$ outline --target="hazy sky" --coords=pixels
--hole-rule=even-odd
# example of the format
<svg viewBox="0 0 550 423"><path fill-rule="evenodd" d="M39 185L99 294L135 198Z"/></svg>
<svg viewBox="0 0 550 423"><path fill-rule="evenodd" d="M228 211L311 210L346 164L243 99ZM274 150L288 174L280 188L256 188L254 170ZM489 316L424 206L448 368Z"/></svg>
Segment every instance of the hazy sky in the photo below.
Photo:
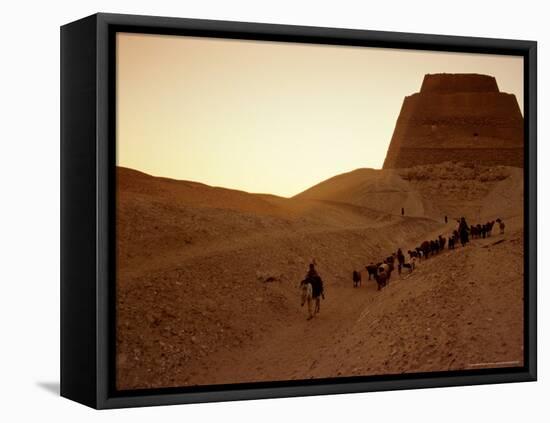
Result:
<svg viewBox="0 0 550 423"><path fill-rule="evenodd" d="M404 97L419 91L424 75L428 73L480 73L495 76L501 91L515 94L523 112L523 62L521 57L285 43L137 34L117 34L117 164L155 175L194 181L246 191L292 196L330 177L362 167L381 168Z"/></svg>

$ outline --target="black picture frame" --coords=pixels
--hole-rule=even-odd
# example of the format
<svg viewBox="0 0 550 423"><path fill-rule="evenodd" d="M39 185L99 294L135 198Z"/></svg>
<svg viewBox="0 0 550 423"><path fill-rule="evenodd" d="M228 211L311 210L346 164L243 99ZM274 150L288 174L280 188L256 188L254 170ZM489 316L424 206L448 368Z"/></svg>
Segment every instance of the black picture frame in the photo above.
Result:
<svg viewBox="0 0 550 423"><path fill-rule="evenodd" d="M537 222L536 217L537 46L535 41L526 41L296 26L98 13L61 27L61 395L96 409L344 393L514 382L535 381L537 376L536 267ZM117 31L241 39L456 52L487 53L524 56L525 219L524 367L380 376L208 386L189 388L168 388L117 392L114 385L114 284L115 141L114 72L115 60L114 37Z"/></svg>

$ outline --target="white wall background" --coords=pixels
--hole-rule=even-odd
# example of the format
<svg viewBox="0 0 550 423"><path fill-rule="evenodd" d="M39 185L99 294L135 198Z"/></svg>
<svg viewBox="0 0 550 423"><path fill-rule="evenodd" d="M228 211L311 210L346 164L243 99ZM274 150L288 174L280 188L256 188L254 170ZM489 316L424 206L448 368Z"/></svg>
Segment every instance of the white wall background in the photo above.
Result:
<svg viewBox="0 0 550 423"><path fill-rule="evenodd" d="M45 421L168 421L178 419L189 421L261 421L265 422L310 421L395 421L450 422L483 421L517 422L527 418L542 422L550 414L548 405L549 371L545 355L548 351L549 302L547 298L549 269L543 261L550 251L547 244L539 243L539 382L531 383L255 401L96 412L56 396L59 377L59 99L59 26L97 11L351 28L538 40L539 44L539 239L549 239L550 231L546 221L550 206L545 184L550 182L548 135L550 55L549 50L550 36L548 14L542 1L413 1L307 1L291 0L250 1L242 0L227 1L201 0L172 2L163 0L16 1L2 3L0 85L1 206L0 211L0 346L0 421Z"/></svg>

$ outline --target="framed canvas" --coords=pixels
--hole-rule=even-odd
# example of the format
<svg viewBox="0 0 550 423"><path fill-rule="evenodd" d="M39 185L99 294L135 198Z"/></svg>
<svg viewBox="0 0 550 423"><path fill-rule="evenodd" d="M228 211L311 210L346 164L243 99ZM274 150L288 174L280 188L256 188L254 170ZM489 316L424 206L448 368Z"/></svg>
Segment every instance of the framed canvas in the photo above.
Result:
<svg viewBox="0 0 550 423"><path fill-rule="evenodd" d="M527 381L536 381L536 42L525 41L108 14L97 14L61 27L61 395L95 408L107 408Z"/></svg>

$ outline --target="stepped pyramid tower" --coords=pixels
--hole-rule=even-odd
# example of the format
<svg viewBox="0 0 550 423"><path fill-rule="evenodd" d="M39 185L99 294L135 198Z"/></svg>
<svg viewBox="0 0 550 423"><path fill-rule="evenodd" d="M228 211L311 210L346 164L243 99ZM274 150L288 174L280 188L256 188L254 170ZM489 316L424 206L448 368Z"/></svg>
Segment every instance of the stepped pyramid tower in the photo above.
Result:
<svg viewBox="0 0 550 423"><path fill-rule="evenodd" d="M383 168L404 168L418 165L439 163L452 160L489 165L504 165L523 167L524 155L524 127L523 118L515 95L500 92L495 77L476 74L429 74L424 77L420 92L405 97L394 131Z"/></svg>

